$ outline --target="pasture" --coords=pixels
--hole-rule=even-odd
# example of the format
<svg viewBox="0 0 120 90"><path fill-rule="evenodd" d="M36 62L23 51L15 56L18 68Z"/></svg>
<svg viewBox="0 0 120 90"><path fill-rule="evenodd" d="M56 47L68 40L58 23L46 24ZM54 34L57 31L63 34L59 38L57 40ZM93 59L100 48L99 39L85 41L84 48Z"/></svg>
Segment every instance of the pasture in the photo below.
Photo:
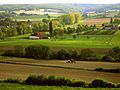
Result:
<svg viewBox="0 0 120 90"><path fill-rule="evenodd" d="M116 63L102 62L92 62L82 61L78 61L75 63L66 63L66 60L36 60L32 59L18 58L11 58L7 57L9 58L1 58L0 61L0 78L1 80L9 78L14 78L25 79L30 75L39 75L43 74L48 76L49 75L60 76L65 77L70 79L79 80L84 80L86 82L90 82L95 79L97 78L101 78L114 83L120 83L119 76L120 78L120 74L119 73L115 73L103 72L94 71L95 68L100 68L100 67L109 69L110 68L120 68L120 63Z"/></svg>
<svg viewBox="0 0 120 90"><path fill-rule="evenodd" d="M6 47L11 47L17 45L27 46L30 45L43 45L48 46L52 48L112 48L116 46L120 46L120 41L119 34L120 36L120 31L118 31L112 35L78 35L77 34L76 39L73 39L73 35L69 34L70 35L57 36L53 37L50 39L45 39L33 40L25 39L29 37L29 35L30 34L17 36L6 38L4 40L0 40L0 46L3 47L1 46ZM89 39L87 38L88 36L89 38Z"/></svg>

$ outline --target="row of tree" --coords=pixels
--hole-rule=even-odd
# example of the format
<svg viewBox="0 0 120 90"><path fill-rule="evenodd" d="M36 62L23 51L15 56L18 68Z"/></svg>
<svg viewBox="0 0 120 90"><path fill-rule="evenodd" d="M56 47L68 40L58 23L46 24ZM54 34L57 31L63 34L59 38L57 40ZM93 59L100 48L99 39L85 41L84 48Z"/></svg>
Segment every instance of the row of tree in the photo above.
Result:
<svg viewBox="0 0 120 90"><path fill-rule="evenodd" d="M102 57L104 58L101 58L97 57L97 56L92 50L88 49L83 49L79 52L75 50L67 50L63 49L56 51L51 50L49 47L45 46L32 46L34 45L25 47L19 46L15 46L14 50L9 50L4 53L4 56L22 57L32 58L37 59L54 59L61 60L65 60L73 58L75 60L80 60L95 61L101 61L116 62L120 62L120 51L119 47L116 47L112 49L113 50L109 52L109 56L108 54L104 56Z"/></svg>
<svg viewBox="0 0 120 90"><path fill-rule="evenodd" d="M64 25L68 24L72 24L77 23L81 20L81 14L78 12L73 12L75 13L71 13L63 15L58 17L58 21L62 24Z"/></svg>
<svg viewBox="0 0 120 90"><path fill-rule="evenodd" d="M43 32L49 31L49 24L48 26L49 20L47 23L44 21L37 23L32 23L30 20L26 21L11 21L13 20L9 18L5 18L7 19L0 20L0 38L10 37L13 36L26 34L30 33Z"/></svg>
<svg viewBox="0 0 120 90"><path fill-rule="evenodd" d="M120 87L119 83L118 85L116 85L110 82L100 79L96 79L94 80L90 83L89 84L83 81L73 81L69 79L67 79L63 77L59 77L51 76L47 77L43 75L38 76L34 75L29 76L25 81L25 84L29 85L33 85L46 86L46 85L49 86L65 86L76 87L91 88L116 88L114 87L119 88Z"/></svg>
<svg viewBox="0 0 120 90"><path fill-rule="evenodd" d="M0 37L2 40L2 38L14 36L19 35L27 34L32 32L32 30L30 26L29 25L25 25L24 24L14 27L8 27L10 26L6 27L1 27L0 30Z"/></svg>
<svg viewBox="0 0 120 90"><path fill-rule="evenodd" d="M78 24L76 28L75 27L71 27L63 28L63 29L59 27L60 28L57 28L52 31L54 36L58 35L61 36L65 34L69 34L74 33L78 34L78 35L82 33L80 32L88 31L86 30L93 31L96 27L96 25L89 25L91 26L86 25L82 25Z"/></svg>

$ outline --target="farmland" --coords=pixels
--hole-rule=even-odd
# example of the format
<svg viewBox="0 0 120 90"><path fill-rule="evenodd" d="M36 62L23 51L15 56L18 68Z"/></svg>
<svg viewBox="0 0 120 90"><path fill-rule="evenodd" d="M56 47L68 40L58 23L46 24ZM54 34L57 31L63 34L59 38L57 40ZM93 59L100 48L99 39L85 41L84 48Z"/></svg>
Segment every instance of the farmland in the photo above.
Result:
<svg viewBox="0 0 120 90"><path fill-rule="evenodd" d="M66 63L66 61L64 60L36 60L32 59L18 58L11 58L7 57L9 58L0 59L1 62L8 62L6 63L0 63L0 78L1 80L9 78L13 78L26 79L30 74L34 75L42 75L40 74L49 75L60 76L72 79L79 80L83 80L87 82L89 82L95 79L96 78L101 78L114 83L118 83L120 82L119 80L120 74L118 73L115 74L115 73L104 72L92 71L93 69L101 67L104 68L120 68L120 64L119 63L115 63L99 62L91 62L77 61L77 63Z"/></svg>
<svg viewBox="0 0 120 90"><path fill-rule="evenodd" d="M101 24L110 22L110 19L108 18L99 18L95 19L87 19L83 21L84 24L91 25L96 24L97 25L101 25ZM118 17L117 19L119 19Z"/></svg>
<svg viewBox="0 0 120 90"><path fill-rule="evenodd" d="M40 21L44 18L48 18L48 16L44 15L31 15L29 16L16 16L12 18L13 20L22 21L28 21L26 20L35 21ZM54 15L50 15L51 19L56 18L58 16Z"/></svg>
<svg viewBox="0 0 120 90"><path fill-rule="evenodd" d="M39 5L6 5L5 6L0 5L0 47L0 90L30 90L28 89L35 90L108 90L109 87L112 90L119 90L120 76L120 29L120 25L119 10L111 13L103 10L92 11L96 13L92 15L92 16L86 13L92 13L89 9L85 11L84 8L80 8L79 4L71 5L50 4L50 6L45 4L43 6L38 4ZM101 82L103 83L103 86L95 86L96 87L107 87L105 88L92 88L92 82L92 81L99 79L98 84ZM81 86L80 83L84 83L86 85ZM14 80L19 80L18 83L14 82ZM33 85L43 85L41 86L31 86ZM32 78L27 81L28 77ZM90 8L88 4L88 6L85 8ZM28 39L30 35L32 38ZM33 76L30 75L35 75L35 79ZM84 87L82 88L76 88L78 87ZM43 75L45 77L40 77ZM12 79L13 81L8 81ZM64 80L69 80L67 82ZM96 82L93 83L96 85ZM90 87L91 89L87 88ZM17 83L13 84L12 83Z"/></svg>
<svg viewBox="0 0 120 90"><path fill-rule="evenodd" d="M5 47L6 45L6 47L18 45L26 46L31 45L42 45L49 46L54 48L58 47L59 48L112 48L116 46L120 46L119 32L120 32L120 31L118 31L114 34L112 35L78 35L76 39L73 39L73 36L71 35L58 36L57 38L55 37L54 37L49 40L33 40L25 39L29 37L29 34L25 35L16 36L8 38L3 39L5 40L0 40L0 44L1 48L3 46ZM87 36L89 36L89 39L87 39Z"/></svg>
<svg viewBox="0 0 120 90"><path fill-rule="evenodd" d="M14 20L21 21L28 21L26 20L35 21L39 21L43 19L44 18L48 19L48 17L49 15L51 19L56 18L59 16L65 14L63 13L59 13L62 11L55 9L41 9L39 10L30 10L26 11L24 10L14 11L12 12L16 13L16 17L15 15L12 19ZM20 15L20 14L24 14L25 15Z"/></svg>

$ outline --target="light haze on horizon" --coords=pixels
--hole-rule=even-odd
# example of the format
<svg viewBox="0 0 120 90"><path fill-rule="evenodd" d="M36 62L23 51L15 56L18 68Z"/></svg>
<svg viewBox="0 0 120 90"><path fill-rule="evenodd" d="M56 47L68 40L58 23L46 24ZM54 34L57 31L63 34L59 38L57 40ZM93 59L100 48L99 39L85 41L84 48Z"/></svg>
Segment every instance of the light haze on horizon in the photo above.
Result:
<svg viewBox="0 0 120 90"><path fill-rule="evenodd" d="M120 3L120 0L0 0L0 4L36 4L49 3L74 3L87 4L113 4Z"/></svg>

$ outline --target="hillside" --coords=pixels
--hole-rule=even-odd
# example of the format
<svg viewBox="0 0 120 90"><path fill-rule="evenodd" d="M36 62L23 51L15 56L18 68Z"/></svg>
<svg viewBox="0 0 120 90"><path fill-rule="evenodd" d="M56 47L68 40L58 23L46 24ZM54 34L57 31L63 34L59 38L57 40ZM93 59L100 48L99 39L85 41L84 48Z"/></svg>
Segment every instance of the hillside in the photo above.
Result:
<svg viewBox="0 0 120 90"><path fill-rule="evenodd" d="M21 10L22 9L27 10L40 9L44 8L45 9L49 9L47 8L52 9L58 9L62 11L63 12L69 12L73 11L71 12L78 11L88 12L92 11L101 12L105 10L105 9L110 10L120 10L120 4L119 3L117 4L12 4L0 5L0 11L7 10L5 11L14 10Z"/></svg>

